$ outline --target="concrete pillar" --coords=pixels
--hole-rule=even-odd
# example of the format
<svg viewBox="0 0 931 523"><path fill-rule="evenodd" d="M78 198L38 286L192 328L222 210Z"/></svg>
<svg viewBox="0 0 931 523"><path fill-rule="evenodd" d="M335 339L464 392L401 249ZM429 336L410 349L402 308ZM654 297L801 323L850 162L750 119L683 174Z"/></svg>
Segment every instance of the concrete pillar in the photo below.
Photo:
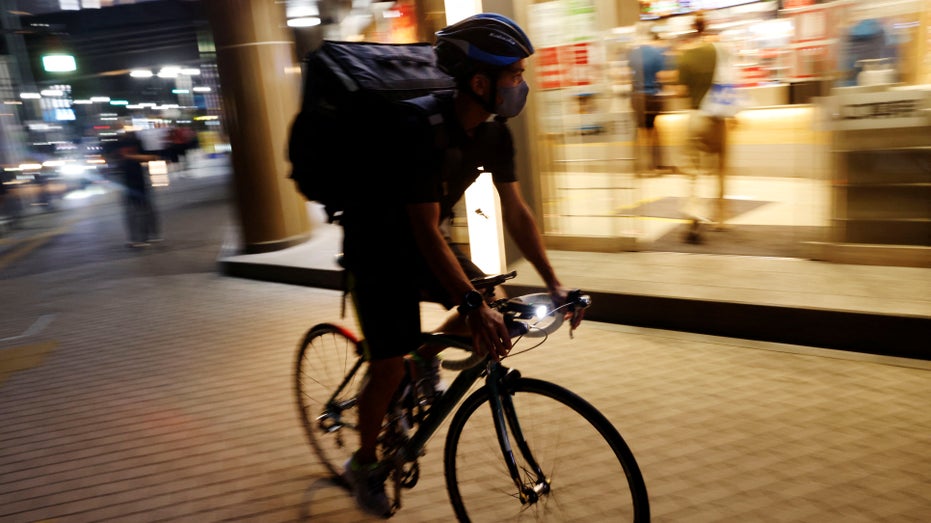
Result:
<svg viewBox="0 0 931 523"><path fill-rule="evenodd" d="M238 212L242 228L244 251L250 253L274 251L303 242L309 237L311 227L304 200L295 190L293 182L287 176L291 169L287 157L287 141L290 124L299 108L300 98L300 69L295 58L294 42L286 23L284 3L265 0L212 0L204 2L213 32L217 55L217 61L232 152L234 186Z"/></svg>

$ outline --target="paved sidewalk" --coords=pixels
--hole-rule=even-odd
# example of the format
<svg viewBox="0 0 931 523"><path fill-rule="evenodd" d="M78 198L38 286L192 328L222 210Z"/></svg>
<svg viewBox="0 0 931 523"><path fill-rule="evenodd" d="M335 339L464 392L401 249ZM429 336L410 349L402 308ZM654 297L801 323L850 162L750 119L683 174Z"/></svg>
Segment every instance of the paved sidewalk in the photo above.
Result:
<svg viewBox="0 0 931 523"><path fill-rule="evenodd" d="M304 521L343 522L372 520L360 514L344 491L327 481L301 433L292 395L291 375L297 340L312 323L338 319L339 294L333 291L223 277L208 273L132 276L88 282L80 295L57 292L54 287L72 280L77 272L65 269L53 274L4 281L4 296L18 296L18 318L44 319L38 327L2 320L0 411L0 522L181 521ZM779 521L844 522L924 522L931 516L931 425L929 364L924 362L618 326L588 322L572 341L561 331L544 346L511 361L523 374L553 380L578 392L602 410L628 440L645 474L656 522ZM423 462L423 480L406 498L396 522L449 521L453 518L442 481L440 434L435 437ZM440 311L425 306L428 322L439 322Z"/></svg>
<svg viewBox="0 0 931 523"><path fill-rule="evenodd" d="M301 431L292 392L292 369L298 341L312 323L338 320L340 294L333 290L225 277L216 273L216 258L231 215L222 180L204 181L164 195L165 242L142 251L127 250L117 202L104 203L53 240L0 268L0 482L0 523L130 521L154 522L285 521L357 522L373 520L357 512L349 496L325 477ZM779 521L846 522L923 522L931 519L930 362L615 325L587 321L574 340L559 331L543 346L510 362L525 374L566 385L599 407L627 439L646 476L655 522ZM442 429L427 449L421 482L406 498L396 522L446 522L452 519L441 468ZM635 264L645 253L631 253L602 266L626 276L610 282L627 288L648 277L710 291L716 284L706 272ZM845 289L852 296L889 296L909 292L926 303L925 278L894 278ZM792 280L792 272L750 280L753 284ZM425 305L427 327L439 323L441 311ZM816 277L799 282L799 289L814 288ZM722 268L739 259L711 260ZM584 276L593 266L573 263Z"/></svg>
<svg viewBox="0 0 931 523"><path fill-rule="evenodd" d="M873 266L830 263L794 258L775 258L659 252L632 252L608 253L549 251L550 260L563 283L583 289L597 298L587 316L606 322L889 355L931 360L931 268ZM230 275L333 289L341 288L340 270L333 259L341 249L341 228L323 223L314 230L310 242L272 253L242 255L229 248L220 260L221 271ZM518 270L518 277L508 284L511 294L541 291L544 285L529 263L521 260L509 268Z"/></svg>

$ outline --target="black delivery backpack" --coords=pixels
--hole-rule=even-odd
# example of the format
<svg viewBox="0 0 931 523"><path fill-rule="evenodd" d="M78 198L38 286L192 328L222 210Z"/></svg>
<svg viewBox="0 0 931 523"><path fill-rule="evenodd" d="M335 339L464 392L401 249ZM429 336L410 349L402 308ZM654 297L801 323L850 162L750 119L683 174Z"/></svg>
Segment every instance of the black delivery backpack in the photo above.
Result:
<svg viewBox="0 0 931 523"><path fill-rule="evenodd" d="M455 89L455 81L436 67L433 46L427 43L400 44L325 41L320 48L309 53L303 61L303 99L301 109L291 126L288 153L292 168L291 177L299 190L306 198L323 204L331 222L337 220L346 203L365 185L367 177L379 176L379 145L396 132L399 104L416 98L425 100L435 98L424 95ZM416 103L426 112L423 103Z"/></svg>

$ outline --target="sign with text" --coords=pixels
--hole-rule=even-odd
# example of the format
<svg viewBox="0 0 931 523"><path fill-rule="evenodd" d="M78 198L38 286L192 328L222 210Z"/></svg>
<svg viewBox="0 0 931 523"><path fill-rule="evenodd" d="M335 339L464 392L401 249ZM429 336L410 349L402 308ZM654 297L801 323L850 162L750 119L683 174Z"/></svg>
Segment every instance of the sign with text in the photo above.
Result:
<svg viewBox="0 0 931 523"><path fill-rule="evenodd" d="M537 63L541 89L553 89L593 84L593 74L591 70L590 47L588 43L575 44L539 49L539 58Z"/></svg>
<svg viewBox="0 0 931 523"><path fill-rule="evenodd" d="M896 90L891 91L864 93L845 93L825 98L827 128L834 130L865 130L895 128L918 127L931 125L931 90Z"/></svg>

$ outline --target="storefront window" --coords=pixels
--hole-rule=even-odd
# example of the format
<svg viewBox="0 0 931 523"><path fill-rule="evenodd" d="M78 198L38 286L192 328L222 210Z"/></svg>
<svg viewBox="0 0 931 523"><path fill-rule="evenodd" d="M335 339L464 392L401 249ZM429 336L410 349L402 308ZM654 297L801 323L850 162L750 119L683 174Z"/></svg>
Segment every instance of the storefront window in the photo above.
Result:
<svg viewBox="0 0 931 523"><path fill-rule="evenodd" d="M740 97L741 112L727 120L724 177L715 175L715 155L694 155L694 110L676 75L683 50L695 45L694 16L683 2L640 2L645 23L603 30L596 24L606 16L604 2L558 0L527 4L529 27L539 52L535 58L535 156L539 162L543 229L554 247L587 250L663 250L772 256L817 257L812 248L834 238L837 221L837 166L831 128L825 125L821 101L837 86L861 83L907 86L914 90L931 80L929 5L921 0L810 2L730 2L731 7L703 11L711 40L728 49L732 58L730 78ZM647 132L638 116L638 51L645 44L661 50L672 76L661 77L650 96L656 114L654 130ZM696 223L709 233L696 238L688 234Z"/></svg>
<svg viewBox="0 0 931 523"><path fill-rule="evenodd" d="M633 133L627 107L618 92L624 81L618 64L619 44L624 38L597 29L596 21L598 14L595 1L545 1L529 6L529 27L537 48L535 89L536 97L535 114L541 139L539 143L544 230L552 237L620 238L632 235L637 222L621 210L630 207L638 197L632 184L629 166L632 158L631 142Z"/></svg>

